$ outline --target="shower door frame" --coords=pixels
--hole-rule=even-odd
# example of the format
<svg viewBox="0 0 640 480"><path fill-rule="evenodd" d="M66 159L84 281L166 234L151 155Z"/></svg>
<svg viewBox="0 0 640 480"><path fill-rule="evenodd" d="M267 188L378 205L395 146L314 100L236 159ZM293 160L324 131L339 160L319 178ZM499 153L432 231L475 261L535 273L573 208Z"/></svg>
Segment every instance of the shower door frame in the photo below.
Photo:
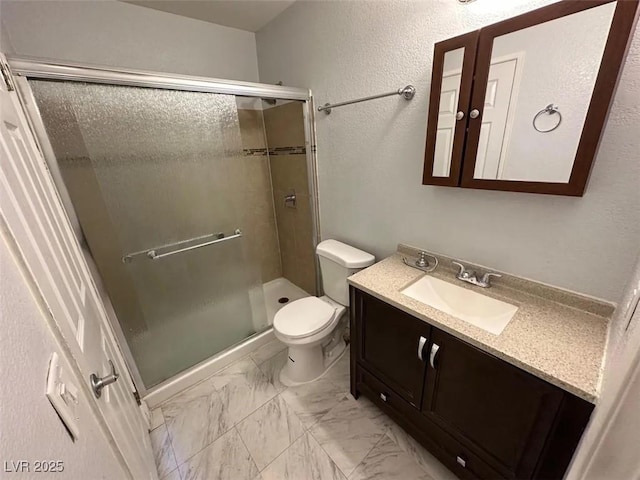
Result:
<svg viewBox="0 0 640 480"><path fill-rule="evenodd" d="M305 136L306 157L311 203L314 251L320 238L317 165L314 98L310 89L222 79L100 66L12 56L6 56L14 78L17 92L38 145L46 161L72 229L83 248L83 252L88 258L95 284L108 314L108 318L139 394L143 398L153 393L155 404L177 392L176 378L189 375L193 371L193 378L188 384L194 384L201 380L207 369L202 365L226 353L231 353L250 338L264 336L272 331L271 327L248 338L183 371L148 389L142 379L127 341L91 255L87 249L78 218L63 180L28 79L41 79L82 82L232 95L238 96L302 101ZM317 257L315 268L317 294L321 294ZM180 381L180 389L184 387Z"/></svg>

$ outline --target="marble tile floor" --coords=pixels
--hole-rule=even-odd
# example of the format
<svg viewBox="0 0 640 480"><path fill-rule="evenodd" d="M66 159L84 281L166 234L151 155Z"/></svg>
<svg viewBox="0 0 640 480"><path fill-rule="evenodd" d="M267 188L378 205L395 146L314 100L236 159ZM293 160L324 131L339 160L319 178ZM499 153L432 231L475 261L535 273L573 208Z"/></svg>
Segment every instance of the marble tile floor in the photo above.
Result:
<svg viewBox="0 0 640 480"><path fill-rule="evenodd" d="M321 378L310 384L287 388L278 381L279 372L287 360L285 346L276 340L234 363L200 383L166 401L152 412L151 440L161 480L406 480L456 480L455 476L373 404L363 397L356 401L349 393L349 351Z"/></svg>

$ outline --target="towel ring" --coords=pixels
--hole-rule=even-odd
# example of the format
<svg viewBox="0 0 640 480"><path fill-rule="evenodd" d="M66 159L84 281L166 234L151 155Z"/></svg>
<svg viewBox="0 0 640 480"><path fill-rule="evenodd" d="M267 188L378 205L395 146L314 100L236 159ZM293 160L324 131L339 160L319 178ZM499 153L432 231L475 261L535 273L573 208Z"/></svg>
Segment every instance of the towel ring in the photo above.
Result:
<svg viewBox="0 0 640 480"><path fill-rule="evenodd" d="M558 128L562 121L562 116L557 105L549 104L545 108L541 110L535 115L533 119L532 124L535 130L542 133L547 133L552 131ZM549 115L558 114L558 121L556 125L549 129L543 130L538 128L536 124L537 119L543 114L547 113Z"/></svg>

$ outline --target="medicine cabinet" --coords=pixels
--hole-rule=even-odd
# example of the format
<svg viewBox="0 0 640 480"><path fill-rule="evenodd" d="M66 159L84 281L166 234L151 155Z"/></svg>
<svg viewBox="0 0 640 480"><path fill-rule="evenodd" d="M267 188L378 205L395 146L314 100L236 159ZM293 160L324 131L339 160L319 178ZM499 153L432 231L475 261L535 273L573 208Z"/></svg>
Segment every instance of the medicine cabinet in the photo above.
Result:
<svg viewBox="0 0 640 480"><path fill-rule="evenodd" d="M637 12L638 0L598 1L563 1L439 43L435 46L428 117L423 184L576 196L583 196L629 41Z"/></svg>

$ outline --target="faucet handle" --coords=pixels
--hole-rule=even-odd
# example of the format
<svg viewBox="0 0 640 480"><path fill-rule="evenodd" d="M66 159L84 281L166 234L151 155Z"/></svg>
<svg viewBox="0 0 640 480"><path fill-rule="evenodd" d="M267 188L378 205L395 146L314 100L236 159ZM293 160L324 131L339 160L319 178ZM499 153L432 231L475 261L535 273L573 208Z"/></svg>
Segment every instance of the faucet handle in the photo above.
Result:
<svg viewBox="0 0 640 480"><path fill-rule="evenodd" d="M471 270L467 270L467 268L461 263L453 260L452 264L456 265L459 269L459 271L457 275L458 278L470 278L475 273Z"/></svg>
<svg viewBox="0 0 640 480"><path fill-rule="evenodd" d="M492 276L493 277L499 278L503 276L502 275L497 273L491 272L486 272L488 273L484 273L480 281L484 286L489 287L491 284L490 280Z"/></svg>

